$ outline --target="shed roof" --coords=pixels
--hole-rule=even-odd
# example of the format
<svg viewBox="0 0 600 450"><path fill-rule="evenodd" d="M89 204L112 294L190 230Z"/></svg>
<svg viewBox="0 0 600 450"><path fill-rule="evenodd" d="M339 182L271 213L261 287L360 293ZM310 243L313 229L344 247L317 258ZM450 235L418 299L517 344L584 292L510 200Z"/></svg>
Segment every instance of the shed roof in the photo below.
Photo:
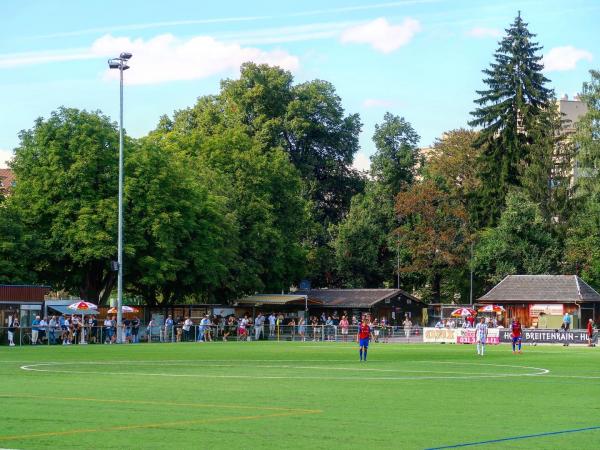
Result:
<svg viewBox="0 0 600 450"><path fill-rule="evenodd" d="M39 302L44 301L45 296L50 292L51 288L47 286L37 285L0 285L0 300L3 301L32 302Z"/></svg>
<svg viewBox="0 0 600 450"><path fill-rule="evenodd" d="M302 304L305 304L305 295L287 295L283 294L279 295L275 294L259 294L241 298L234 301L238 304L248 304L257 306L270 305ZM319 302L308 298L308 304L319 304Z"/></svg>
<svg viewBox="0 0 600 450"><path fill-rule="evenodd" d="M331 307L364 308L372 307L380 302L397 297L403 296L409 299L417 302L421 302L421 300L400 289L311 289L313 290L297 291L296 294L308 295L309 300L316 300L322 302L322 306Z"/></svg>
<svg viewBox="0 0 600 450"><path fill-rule="evenodd" d="M483 296L477 300L482 303L530 302L545 303L600 302L600 294L576 275L509 275Z"/></svg>

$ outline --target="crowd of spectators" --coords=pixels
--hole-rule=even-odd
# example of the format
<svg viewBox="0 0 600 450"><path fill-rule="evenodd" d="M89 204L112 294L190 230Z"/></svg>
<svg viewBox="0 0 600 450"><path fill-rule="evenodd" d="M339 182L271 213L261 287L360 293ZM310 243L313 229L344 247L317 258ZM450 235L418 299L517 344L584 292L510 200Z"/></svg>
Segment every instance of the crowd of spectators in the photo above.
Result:
<svg viewBox="0 0 600 450"><path fill-rule="evenodd" d="M254 318L247 314L240 316L203 316L200 320L189 317L174 317L170 315L159 321L153 318L144 326L137 316L132 318L125 316L122 321L123 342L133 344L144 340L148 342L201 342L237 340L242 341L280 339L306 341L353 341L361 317L343 312L333 311L332 313L309 316L307 320L302 317L286 317L281 313L258 313ZM20 343L36 345L43 344L57 345L88 344L114 344L117 339L117 322L115 314L107 316L99 322L94 315L78 315L74 314L45 317L36 316L30 327L22 329L16 317L9 324L8 331L9 345L15 345L15 335L21 329ZM407 338L419 328L414 327L408 314L400 325L391 326L385 317L372 319L367 315L372 331L373 340L385 342L396 332L404 333Z"/></svg>

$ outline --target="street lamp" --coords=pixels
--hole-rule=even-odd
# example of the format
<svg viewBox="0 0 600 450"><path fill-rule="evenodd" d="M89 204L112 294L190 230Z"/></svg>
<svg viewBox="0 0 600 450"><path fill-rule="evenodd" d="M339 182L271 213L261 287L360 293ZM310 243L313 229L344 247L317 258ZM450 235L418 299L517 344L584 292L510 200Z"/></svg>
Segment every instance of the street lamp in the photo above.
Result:
<svg viewBox="0 0 600 450"><path fill-rule="evenodd" d="M119 173L118 208L118 284L117 307L117 343L123 343L122 317L123 283L123 72L129 68L127 64L128 60L132 57L132 53L124 52L117 58L109 59L108 64L110 69L115 69L119 70L120 76L120 109L119 132Z"/></svg>

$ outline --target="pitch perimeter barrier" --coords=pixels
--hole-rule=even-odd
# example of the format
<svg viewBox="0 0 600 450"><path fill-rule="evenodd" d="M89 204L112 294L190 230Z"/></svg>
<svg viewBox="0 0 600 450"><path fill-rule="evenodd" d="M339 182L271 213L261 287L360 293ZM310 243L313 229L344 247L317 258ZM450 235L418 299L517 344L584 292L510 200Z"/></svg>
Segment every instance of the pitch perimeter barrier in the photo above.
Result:
<svg viewBox="0 0 600 450"><path fill-rule="evenodd" d="M587 330L580 330L582 329L564 331L559 329L524 329L522 339L524 343L529 343L536 344L540 343L581 344L588 344L588 335ZM512 342L510 329L502 329L500 336L501 342ZM597 343L598 337L598 333L595 332L593 336L592 343Z"/></svg>
<svg viewBox="0 0 600 450"><path fill-rule="evenodd" d="M354 325L343 327L335 325L276 325L272 328L268 324L261 326L248 325L243 327L238 323L227 325L193 325L187 326L183 324L157 325L152 324L141 324L137 327L123 325L123 336L126 343L165 343L188 342L233 341L268 341L287 342L291 341L314 342L354 342L359 328ZM116 342L117 331L115 326L81 324L67 327L45 325L36 327L19 327L10 332L8 327L0 327L0 345L14 344L14 346L33 345L112 344ZM372 327L372 342L405 342L422 342L423 329L419 327L406 328L395 326L378 326Z"/></svg>
<svg viewBox="0 0 600 450"><path fill-rule="evenodd" d="M126 343L161 343L231 341L318 342L354 342L359 328L351 325L346 328L333 325L277 325L271 328L268 324L263 326L248 325L243 328L238 322L230 325L201 325L195 324L188 327L181 324L175 324L171 326L149 324L136 327L123 327L123 335ZM11 343L15 346L34 345L111 344L116 342L116 328L112 326L86 326L63 328L59 326L19 327L10 332L8 327L0 327L0 345L7 345ZM424 328L416 327L406 328L395 326L377 326L372 328L372 342L416 343L420 342L433 343L472 344L476 342L475 328ZM576 330L566 331L546 329L523 329L523 343L528 344L546 343L563 344L588 344L587 330ZM510 329L500 328L489 328L487 344L511 343ZM599 334L595 333L592 342L597 343Z"/></svg>
<svg viewBox="0 0 600 450"><path fill-rule="evenodd" d="M529 344L546 343L577 344L588 344L588 339L587 330L576 330L566 331L547 329L523 329L522 334L522 341ZM436 343L441 343L474 344L476 341L476 333L474 328L424 328L423 333L423 342ZM491 344L508 343L512 342L511 330L507 328L489 328L486 343ZM595 332L592 343L597 343L598 337Z"/></svg>
<svg viewBox="0 0 600 450"><path fill-rule="evenodd" d="M446 343L469 344L474 344L476 341L476 333L474 328L424 328L423 333L423 342L430 343ZM486 343L495 345L500 343L500 328L489 328Z"/></svg>

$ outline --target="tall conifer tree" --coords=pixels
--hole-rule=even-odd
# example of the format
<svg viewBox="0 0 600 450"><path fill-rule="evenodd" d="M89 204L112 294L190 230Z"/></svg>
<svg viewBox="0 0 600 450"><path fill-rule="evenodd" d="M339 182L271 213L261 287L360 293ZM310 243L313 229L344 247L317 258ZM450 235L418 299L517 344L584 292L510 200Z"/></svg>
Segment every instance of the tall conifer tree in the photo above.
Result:
<svg viewBox="0 0 600 450"><path fill-rule="evenodd" d="M519 13L512 25L506 29L506 33L494 55L494 61L484 71L487 89L476 92L481 96L475 102L478 106L472 113L474 119L470 122L471 126L483 127L474 145L482 150L481 162L482 186L480 204L481 210L480 225L494 225L500 214L509 186L521 186L520 173L521 166L527 163L532 144L540 137L539 132L544 130L549 120L549 106L553 98L553 91L544 86L549 81L542 73L543 66L541 62L542 57L539 53L542 47L533 41L535 35L529 32Z"/></svg>

